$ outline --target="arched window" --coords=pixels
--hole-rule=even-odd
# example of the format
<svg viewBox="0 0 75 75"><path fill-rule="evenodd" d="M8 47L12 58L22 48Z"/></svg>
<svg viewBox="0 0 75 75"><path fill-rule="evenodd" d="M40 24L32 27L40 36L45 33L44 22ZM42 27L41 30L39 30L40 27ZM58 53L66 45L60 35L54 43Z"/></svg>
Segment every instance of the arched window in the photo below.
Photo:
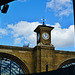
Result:
<svg viewBox="0 0 75 75"><path fill-rule="evenodd" d="M62 68L66 68L71 66L74 65L75 65L75 63L68 63L70 64L63 65Z"/></svg>
<svg viewBox="0 0 75 75"><path fill-rule="evenodd" d="M11 60L6 58L0 57L0 75L11 75L24 74L24 73L21 67L15 62Z"/></svg>
<svg viewBox="0 0 75 75"><path fill-rule="evenodd" d="M70 59L63 62L59 67L60 68L65 68L69 67L73 65L75 65L75 57L74 59Z"/></svg>

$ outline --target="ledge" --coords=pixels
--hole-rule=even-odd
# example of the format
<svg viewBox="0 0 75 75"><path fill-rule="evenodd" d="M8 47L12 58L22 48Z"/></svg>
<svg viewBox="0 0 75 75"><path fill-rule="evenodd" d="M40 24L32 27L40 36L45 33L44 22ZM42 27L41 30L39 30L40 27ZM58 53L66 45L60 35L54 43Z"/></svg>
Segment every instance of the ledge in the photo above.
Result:
<svg viewBox="0 0 75 75"><path fill-rule="evenodd" d="M75 54L75 52L71 51L66 51L56 50L53 52L61 54Z"/></svg>
<svg viewBox="0 0 75 75"><path fill-rule="evenodd" d="M0 49L6 49L17 50L29 51L32 51L33 49L34 48L25 47L27 48L23 47L11 46L0 45Z"/></svg>

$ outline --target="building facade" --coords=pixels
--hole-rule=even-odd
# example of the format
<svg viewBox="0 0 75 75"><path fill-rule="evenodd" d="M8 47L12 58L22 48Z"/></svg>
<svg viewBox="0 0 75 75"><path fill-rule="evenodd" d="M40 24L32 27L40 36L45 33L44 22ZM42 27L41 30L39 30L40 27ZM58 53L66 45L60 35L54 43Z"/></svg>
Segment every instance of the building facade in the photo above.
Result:
<svg viewBox="0 0 75 75"><path fill-rule="evenodd" d="M0 65L1 65L0 67L1 67L4 62L5 60L6 62L5 58L10 60L13 61L12 63L16 62L15 63L19 65L20 69L21 68L19 71L19 73L21 69L23 69L22 70L24 73L25 74L37 73L49 71L55 70L64 66L65 65L72 63L75 63L75 52L63 51L59 50L55 50L55 48L51 43L51 30L55 29L53 28L55 27L52 27L44 25L40 25L33 31L36 32L37 36L37 46L33 47L35 48L24 47L20 47L8 46L0 45L0 59L1 57L0 62L1 62ZM10 62L10 73L14 72L13 71L11 68L12 66ZM2 70L0 69L0 73L3 73L1 72L5 73L6 72L2 71L3 69ZM6 64L5 66L7 67ZM16 69L17 70L18 72L18 69ZM13 75L12 73L11 75Z"/></svg>

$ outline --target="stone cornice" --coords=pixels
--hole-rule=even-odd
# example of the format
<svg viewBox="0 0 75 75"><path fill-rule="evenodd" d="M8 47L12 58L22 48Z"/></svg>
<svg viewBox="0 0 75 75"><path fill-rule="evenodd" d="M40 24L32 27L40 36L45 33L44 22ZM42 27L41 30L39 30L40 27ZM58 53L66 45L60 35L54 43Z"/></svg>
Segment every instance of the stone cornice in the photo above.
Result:
<svg viewBox="0 0 75 75"><path fill-rule="evenodd" d="M6 49L17 50L29 51L32 51L34 49L32 48L26 47L22 47L10 46L0 45L0 49Z"/></svg>
<svg viewBox="0 0 75 75"><path fill-rule="evenodd" d="M75 52L69 51L64 51L60 50L56 50L53 52L60 54L75 54Z"/></svg>

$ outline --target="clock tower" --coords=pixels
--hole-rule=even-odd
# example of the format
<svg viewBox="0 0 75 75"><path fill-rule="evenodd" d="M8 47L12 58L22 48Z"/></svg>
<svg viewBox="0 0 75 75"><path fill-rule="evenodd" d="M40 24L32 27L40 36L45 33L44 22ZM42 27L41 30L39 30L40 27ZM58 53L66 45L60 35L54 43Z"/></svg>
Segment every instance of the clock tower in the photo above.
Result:
<svg viewBox="0 0 75 75"><path fill-rule="evenodd" d="M47 26L45 25L44 20L43 18L43 25L40 25L33 31L37 33L37 45L51 45L51 30L55 29L53 28L55 27Z"/></svg>
<svg viewBox="0 0 75 75"><path fill-rule="evenodd" d="M50 71L51 70L50 68L51 66L50 65L51 61L53 66L54 63L52 58L54 53L55 48L51 43L51 30L55 29L53 28L55 27L47 26L45 25L44 20L43 18L43 24L42 25L38 25L38 27L33 31L37 33L37 46L35 46L33 54L34 54L34 62L35 66L34 64L35 72L39 73L40 72ZM51 58L51 56L52 56L52 57ZM48 61L48 59L49 59L49 60Z"/></svg>

